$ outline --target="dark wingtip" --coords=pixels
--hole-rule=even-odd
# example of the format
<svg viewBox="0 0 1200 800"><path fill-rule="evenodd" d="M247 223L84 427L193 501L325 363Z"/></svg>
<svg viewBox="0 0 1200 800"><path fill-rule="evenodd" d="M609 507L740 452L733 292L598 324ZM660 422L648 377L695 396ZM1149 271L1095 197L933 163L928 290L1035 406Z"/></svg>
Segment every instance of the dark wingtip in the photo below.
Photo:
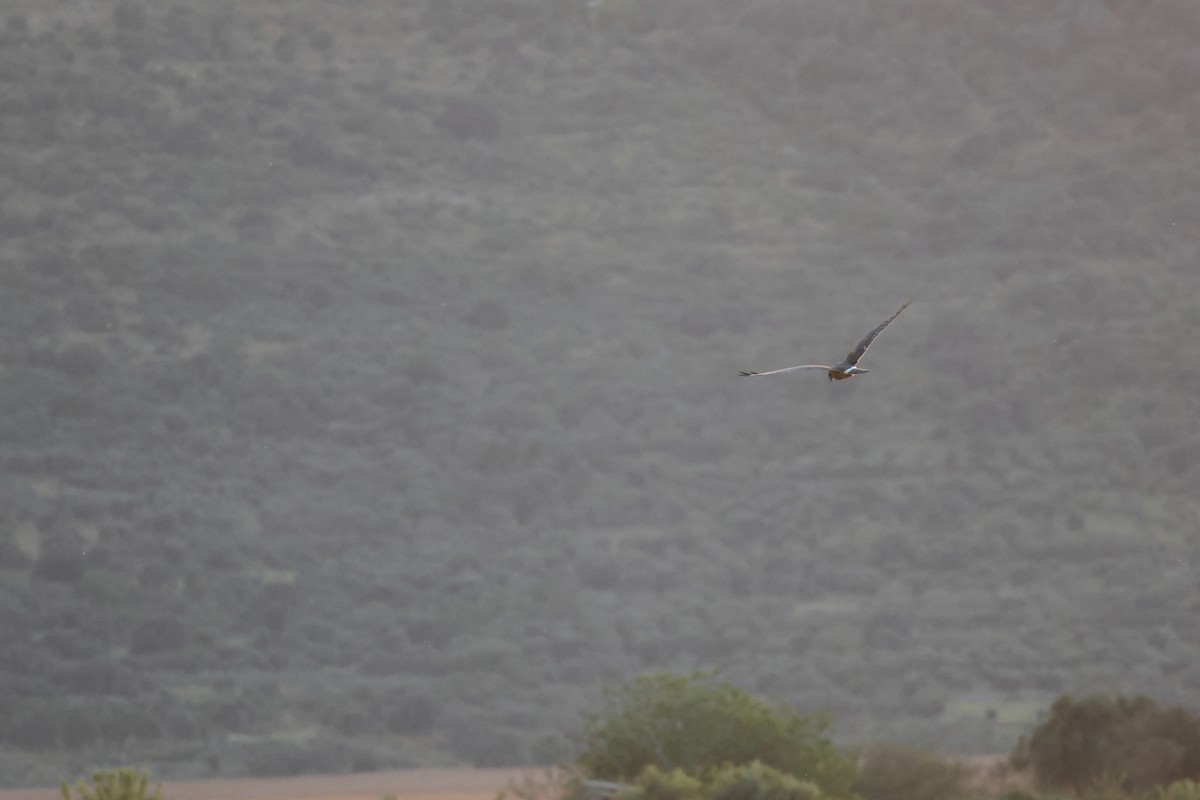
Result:
<svg viewBox="0 0 1200 800"><path fill-rule="evenodd" d="M739 376L754 376L758 374L759 373L753 372L741 371Z"/></svg>

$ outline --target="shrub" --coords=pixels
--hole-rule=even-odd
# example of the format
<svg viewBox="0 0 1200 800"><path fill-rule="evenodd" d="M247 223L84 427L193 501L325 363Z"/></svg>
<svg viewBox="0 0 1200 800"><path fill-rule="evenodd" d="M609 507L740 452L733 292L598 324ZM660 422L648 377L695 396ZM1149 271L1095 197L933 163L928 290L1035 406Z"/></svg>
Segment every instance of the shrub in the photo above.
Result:
<svg viewBox="0 0 1200 800"><path fill-rule="evenodd" d="M471 720L452 727L448 737L448 744L455 754L475 767L503 767L526 763L523 743L520 737L513 731L480 723Z"/></svg>
<svg viewBox="0 0 1200 800"><path fill-rule="evenodd" d="M157 785L152 793L149 793L149 779L147 771L137 773L128 767L122 769L95 772L92 777L92 788L87 787L81 780L76 787L80 800L161 800L161 784ZM71 800L70 788L66 781L62 781L60 787L63 800Z"/></svg>
<svg viewBox="0 0 1200 800"><path fill-rule="evenodd" d="M511 779L503 790L497 793L492 800L584 800L586 792L578 775L569 770L560 768L548 768L538 775L526 772L518 779Z"/></svg>
<svg viewBox="0 0 1200 800"><path fill-rule="evenodd" d="M87 566L86 557L76 552L49 552L39 558L34 567L33 574L46 580L64 583L76 583L81 579Z"/></svg>
<svg viewBox="0 0 1200 800"><path fill-rule="evenodd" d="M637 778L633 787L620 792L620 800L821 800L822 793L816 784L754 761L748 764L724 767L707 771L704 781L677 768L665 772L654 765L647 766Z"/></svg>
<svg viewBox="0 0 1200 800"><path fill-rule="evenodd" d="M16 544L7 538L4 538L0 540L0 569L24 569L29 565L30 559Z"/></svg>
<svg viewBox="0 0 1200 800"><path fill-rule="evenodd" d="M1200 800L1200 784L1194 780L1184 780L1176 781L1165 787L1160 787L1155 796L1155 800Z"/></svg>
<svg viewBox="0 0 1200 800"><path fill-rule="evenodd" d="M356 756L352 743L346 739L322 734L303 742L278 739L262 739L246 743L239 752L245 763L240 769L248 774L290 776L309 774L343 772L351 770Z"/></svg>
<svg viewBox="0 0 1200 800"><path fill-rule="evenodd" d="M506 305L500 300L493 298L484 298L478 301L465 320L473 326L489 330L499 330L505 328L509 322L509 316Z"/></svg>
<svg viewBox="0 0 1200 800"><path fill-rule="evenodd" d="M873 800L946 800L962 795L967 771L961 763L945 760L925 750L887 742L879 742L868 747L859 763L858 776L853 785L855 792Z"/></svg>
<svg viewBox="0 0 1200 800"><path fill-rule="evenodd" d="M159 131L159 144L168 154L186 158L201 158L215 154L216 142L213 132L205 122L194 117L167 126Z"/></svg>
<svg viewBox="0 0 1200 800"><path fill-rule="evenodd" d="M434 727L438 714L438 705L424 694L405 692L383 704L382 713L385 724L390 732L409 735L426 733Z"/></svg>
<svg viewBox="0 0 1200 800"><path fill-rule="evenodd" d="M97 348L86 344L74 344L67 347L55 354L54 361L55 366L68 376L74 378L87 378L95 375L105 368L107 360L103 352Z"/></svg>
<svg viewBox="0 0 1200 800"><path fill-rule="evenodd" d="M462 12L458 3L451 0L429 0L425 8L421 24L435 41L444 42L464 27L467 15Z"/></svg>
<svg viewBox="0 0 1200 800"><path fill-rule="evenodd" d="M822 796L820 790L815 783L801 780L794 776L764 765L756 760L750 764L725 768L715 773L709 788L707 800L820 800Z"/></svg>
<svg viewBox="0 0 1200 800"><path fill-rule="evenodd" d="M115 29L122 32L141 33L147 26L147 14L144 6L134 0L123 0L114 7L112 14L112 22Z"/></svg>
<svg viewBox="0 0 1200 800"><path fill-rule="evenodd" d="M1124 790L1119 777L1107 776L1092 785L1078 797L1082 800L1135 800L1132 796Z"/></svg>
<svg viewBox="0 0 1200 800"><path fill-rule="evenodd" d="M435 121L436 126L459 139L477 138L487 140L494 139L499 135L501 126L499 114L491 103L485 99L473 97L458 97L449 99L444 108Z"/></svg>
<svg viewBox="0 0 1200 800"><path fill-rule="evenodd" d="M607 692L608 709L587 719L584 730L585 748L577 763L586 775L612 780L629 781L651 765L666 771L678 769L696 778L725 765L740 766L756 762L815 783L824 793L836 797L849 797L855 766L822 735L829 723L822 715L806 716L782 706L774 706L747 694L732 685L701 675L688 677L661 674L644 676Z"/></svg>
<svg viewBox="0 0 1200 800"><path fill-rule="evenodd" d="M159 616L145 621L133 628L129 642L130 652L136 655L146 655L179 649L187 643L188 633L186 626L175 617Z"/></svg>
<svg viewBox="0 0 1200 800"><path fill-rule="evenodd" d="M703 795L704 786L700 780L689 775L679 768L668 771L660 770L656 765L649 765L641 773L636 780L634 788L621 793L621 800L699 800Z"/></svg>
<svg viewBox="0 0 1200 800"><path fill-rule="evenodd" d="M18 13L10 15L7 20L5 26L5 32L11 36L16 37L22 37L28 34L30 30L28 20L26 16Z"/></svg>
<svg viewBox="0 0 1200 800"><path fill-rule="evenodd" d="M654 20L644 0L603 0L594 6L593 23L599 30L643 33L652 30L654 26Z"/></svg>
<svg viewBox="0 0 1200 800"><path fill-rule="evenodd" d="M1047 718L1037 726L1029 738L1022 737L1009 760L1016 768L1030 767L1040 785L1052 788L1067 788L1079 794L1106 781L1118 780L1124 791L1139 792L1185 779L1200 780L1200 718L1180 708L1161 709L1144 695L1131 698L1098 694L1077 700L1066 694L1055 701Z"/></svg>

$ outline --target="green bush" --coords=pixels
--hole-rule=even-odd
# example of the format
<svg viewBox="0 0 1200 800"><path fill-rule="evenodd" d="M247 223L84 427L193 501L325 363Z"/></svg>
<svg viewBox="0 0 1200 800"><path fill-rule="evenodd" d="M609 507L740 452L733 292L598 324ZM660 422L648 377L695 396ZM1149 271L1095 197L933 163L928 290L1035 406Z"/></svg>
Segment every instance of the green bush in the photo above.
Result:
<svg viewBox="0 0 1200 800"><path fill-rule="evenodd" d="M1200 783L1186 779L1171 783L1167 786L1159 788L1155 796L1155 800L1200 800Z"/></svg>
<svg viewBox="0 0 1200 800"><path fill-rule="evenodd" d="M707 800L821 800L822 795L818 786L814 783L783 772L756 761L749 764L724 768L714 773L707 795Z"/></svg>
<svg viewBox="0 0 1200 800"><path fill-rule="evenodd" d="M660 770L656 765L649 765L641 773L635 782L635 788L621 793L621 800L700 800L704 795L704 786L701 781L678 768L667 771Z"/></svg>
<svg viewBox="0 0 1200 800"><path fill-rule="evenodd" d="M678 768L665 771L653 765L647 766L637 778L633 788L623 791L620 800L821 800L823 795L816 784L754 761L748 764L721 767L707 772L702 780Z"/></svg>
<svg viewBox="0 0 1200 800"><path fill-rule="evenodd" d="M785 707L772 705L746 694L731 684L699 675L688 677L661 674L645 676L606 692L608 709L587 719L584 730L585 748L577 763L585 774L602 779L630 781L652 765L663 771L678 770L699 778L716 769L758 763L812 782L831 797L849 797L855 768L851 760L835 750L830 741L822 735L829 723L823 715L805 716Z"/></svg>
<svg viewBox="0 0 1200 800"><path fill-rule="evenodd" d="M92 777L92 788L87 787L81 780L75 785L79 800L162 800L161 784L157 785L153 792L149 792L149 775L144 769L140 774L129 768L95 772ZM63 800L71 800L71 791L66 781L61 781L60 788Z"/></svg>
<svg viewBox="0 0 1200 800"><path fill-rule="evenodd" d="M855 792L871 800L947 800L962 795L967 771L960 762L948 761L925 750L888 742L879 742L868 747L859 762L858 776L853 785Z"/></svg>

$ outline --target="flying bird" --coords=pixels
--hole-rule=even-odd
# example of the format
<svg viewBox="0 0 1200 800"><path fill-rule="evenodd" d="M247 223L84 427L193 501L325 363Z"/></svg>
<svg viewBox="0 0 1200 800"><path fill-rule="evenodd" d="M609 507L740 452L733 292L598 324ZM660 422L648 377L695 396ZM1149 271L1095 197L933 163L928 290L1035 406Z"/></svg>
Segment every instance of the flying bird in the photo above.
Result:
<svg viewBox="0 0 1200 800"><path fill-rule="evenodd" d="M869 372L869 370L859 368L857 364L877 337L912 301L910 300L902 305L887 319L870 331L847 355L844 361L835 365L808 364L764 372L744 371L739 374L749 377L771 375L801 370L814 369L827 370L829 380L841 380Z"/></svg>

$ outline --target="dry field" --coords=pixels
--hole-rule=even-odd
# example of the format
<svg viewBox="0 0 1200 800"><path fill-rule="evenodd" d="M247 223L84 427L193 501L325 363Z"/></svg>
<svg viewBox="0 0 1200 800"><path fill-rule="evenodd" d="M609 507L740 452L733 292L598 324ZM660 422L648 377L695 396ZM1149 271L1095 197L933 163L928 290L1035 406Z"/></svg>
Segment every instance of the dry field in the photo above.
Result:
<svg viewBox="0 0 1200 800"><path fill-rule="evenodd" d="M414 769L354 774L275 778L231 779L163 782L163 800L378 800L392 794L399 800L491 800L500 790L532 771L523 769ZM40 789L0 789L0 800L62 800L58 788Z"/></svg>

